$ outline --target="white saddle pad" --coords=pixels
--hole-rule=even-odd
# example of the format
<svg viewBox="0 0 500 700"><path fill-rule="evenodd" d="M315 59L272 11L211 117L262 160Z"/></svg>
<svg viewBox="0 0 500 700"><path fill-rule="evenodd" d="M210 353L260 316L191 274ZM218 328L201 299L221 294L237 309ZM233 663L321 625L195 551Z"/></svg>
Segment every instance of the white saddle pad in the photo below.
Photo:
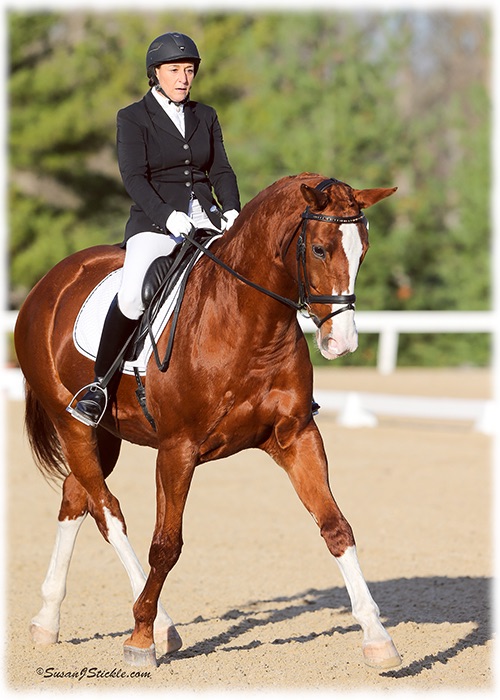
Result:
<svg viewBox="0 0 500 700"><path fill-rule="evenodd" d="M73 331L73 338L75 346L80 353L90 359L95 360L104 323L110 304L120 287L122 275L122 268L119 268L106 276L91 292L83 304L76 319ZM174 311L180 287L187 271L184 271L159 311L152 327L153 336L156 343ZM141 375L145 374L148 361L153 350L149 333L144 342L143 348L137 359L125 362L122 372L129 374L134 374L134 367L137 367ZM207 247L220 236L215 236L203 245ZM200 250L196 256L196 263L203 254Z"/></svg>

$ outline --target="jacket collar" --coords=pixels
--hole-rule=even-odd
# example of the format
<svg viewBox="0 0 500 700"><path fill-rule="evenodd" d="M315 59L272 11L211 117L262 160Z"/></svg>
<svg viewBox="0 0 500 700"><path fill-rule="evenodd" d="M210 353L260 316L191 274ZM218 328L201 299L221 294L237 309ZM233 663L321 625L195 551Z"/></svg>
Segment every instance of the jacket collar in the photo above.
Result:
<svg viewBox="0 0 500 700"><path fill-rule="evenodd" d="M144 97L146 108L152 119L155 124L176 138L183 141L188 141L192 136L200 123L192 107L195 103L190 101L185 104L184 108L185 130L185 138L182 135L150 91Z"/></svg>

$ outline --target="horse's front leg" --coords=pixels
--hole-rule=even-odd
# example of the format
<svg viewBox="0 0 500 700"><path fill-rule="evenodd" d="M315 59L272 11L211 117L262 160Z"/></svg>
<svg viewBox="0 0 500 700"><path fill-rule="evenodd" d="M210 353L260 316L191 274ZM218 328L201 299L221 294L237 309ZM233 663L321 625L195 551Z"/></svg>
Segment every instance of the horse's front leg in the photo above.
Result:
<svg viewBox="0 0 500 700"><path fill-rule="evenodd" d="M194 469L191 450L185 450L161 447L158 451L156 472L157 508L156 522L149 555L150 572L143 589L134 606L135 627L131 636L124 644L124 661L134 666L156 666L156 650L154 634L154 625L159 597L166 577L179 558L182 547L182 519L186 501Z"/></svg>
<svg viewBox="0 0 500 700"><path fill-rule="evenodd" d="M341 570L351 602L353 615L363 630L363 656L367 665L382 669L391 668L400 665L401 659L391 638L380 621L379 610L370 593L359 564L352 529L337 505L329 488L327 461L322 440L315 424L311 421L306 429L296 434L286 429L276 431L276 440L265 449L286 471L299 497L318 525L329 550L334 557Z"/></svg>

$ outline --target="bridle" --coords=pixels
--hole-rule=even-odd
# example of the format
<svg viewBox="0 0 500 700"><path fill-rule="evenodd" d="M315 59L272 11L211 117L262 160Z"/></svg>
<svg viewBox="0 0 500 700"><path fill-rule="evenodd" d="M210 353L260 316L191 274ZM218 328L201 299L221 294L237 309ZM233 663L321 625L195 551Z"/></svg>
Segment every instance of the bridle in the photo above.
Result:
<svg viewBox="0 0 500 700"><path fill-rule="evenodd" d="M343 216L327 215L311 212L308 206L301 215L303 221L301 232L297 241L297 251L299 298L299 311L312 320L318 329L327 321L333 317L348 310L355 310L356 294L330 295L315 295L310 292L311 287L307 272L306 260L307 222L311 220L337 224L348 223L354 223L366 220L362 211L355 215L349 216ZM345 305L320 319L310 309L311 304L330 305L336 304ZM322 191L333 184L345 184L333 178L321 181L314 189Z"/></svg>
<svg viewBox="0 0 500 700"><path fill-rule="evenodd" d="M301 215L302 223L297 226L286 247L282 257L286 257L289 248L299 228L301 228L296 247L297 271L297 278L299 290L299 298L298 302L278 294L246 278L221 260L211 250L196 239L196 228L192 228L189 234L183 235L185 239L168 275L163 282L156 294L171 280L172 271L181 260L186 249L192 245L217 264L243 283L299 312L312 320L318 329L329 319L343 312L355 309L354 304L357 297L353 294L331 295L315 295L310 292L311 286L307 275L306 256L307 224L310 220L339 224L366 221L362 211L352 216L343 216L327 215L311 212L308 206ZM172 351L174 338L185 288L190 271L196 262L196 258L192 257L181 285L180 291L176 302L165 357L162 363L160 359L151 328L151 322L148 326L157 365L160 370L164 371L168 368ZM319 319L311 310L311 304L329 305L338 304L342 307ZM321 191L334 184L346 184L333 178L319 182L315 189ZM141 391L140 381L136 375L139 387Z"/></svg>
<svg viewBox="0 0 500 700"><path fill-rule="evenodd" d="M301 231L297 241L296 252L298 275L299 297L298 302L282 296L255 283L240 274L221 260L195 238L195 229L185 236L186 240L235 277L249 286L275 299L299 312L312 320L318 329L329 319L343 312L355 309L354 304L356 300L355 294L328 295L316 295L311 293L311 287L307 273L306 258L307 222L311 220L337 224L362 222L366 219L362 211L355 215L346 216L327 215L311 212L308 205L301 215L302 220ZM338 304L343 306L320 319L310 309L311 304L329 305ZM314 189L322 191L333 184L345 184L333 178L321 181ZM285 251L285 255L288 250L289 244ZM289 243L293 240L294 236L292 236Z"/></svg>

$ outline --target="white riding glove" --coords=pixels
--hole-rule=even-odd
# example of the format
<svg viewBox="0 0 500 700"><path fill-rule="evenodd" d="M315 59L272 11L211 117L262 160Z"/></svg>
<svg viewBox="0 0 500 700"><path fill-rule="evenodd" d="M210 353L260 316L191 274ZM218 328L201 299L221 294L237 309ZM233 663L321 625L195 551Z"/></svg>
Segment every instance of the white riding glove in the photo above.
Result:
<svg viewBox="0 0 500 700"><path fill-rule="evenodd" d="M166 226L169 232L175 236L189 234L191 230L195 225L194 221L186 214L180 211L174 210L167 219Z"/></svg>
<svg viewBox="0 0 500 700"><path fill-rule="evenodd" d="M233 224L236 218L238 217L239 213L238 211L233 209L223 213L224 218L226 219L225 230L229 230L230 228Z"/></svg>

